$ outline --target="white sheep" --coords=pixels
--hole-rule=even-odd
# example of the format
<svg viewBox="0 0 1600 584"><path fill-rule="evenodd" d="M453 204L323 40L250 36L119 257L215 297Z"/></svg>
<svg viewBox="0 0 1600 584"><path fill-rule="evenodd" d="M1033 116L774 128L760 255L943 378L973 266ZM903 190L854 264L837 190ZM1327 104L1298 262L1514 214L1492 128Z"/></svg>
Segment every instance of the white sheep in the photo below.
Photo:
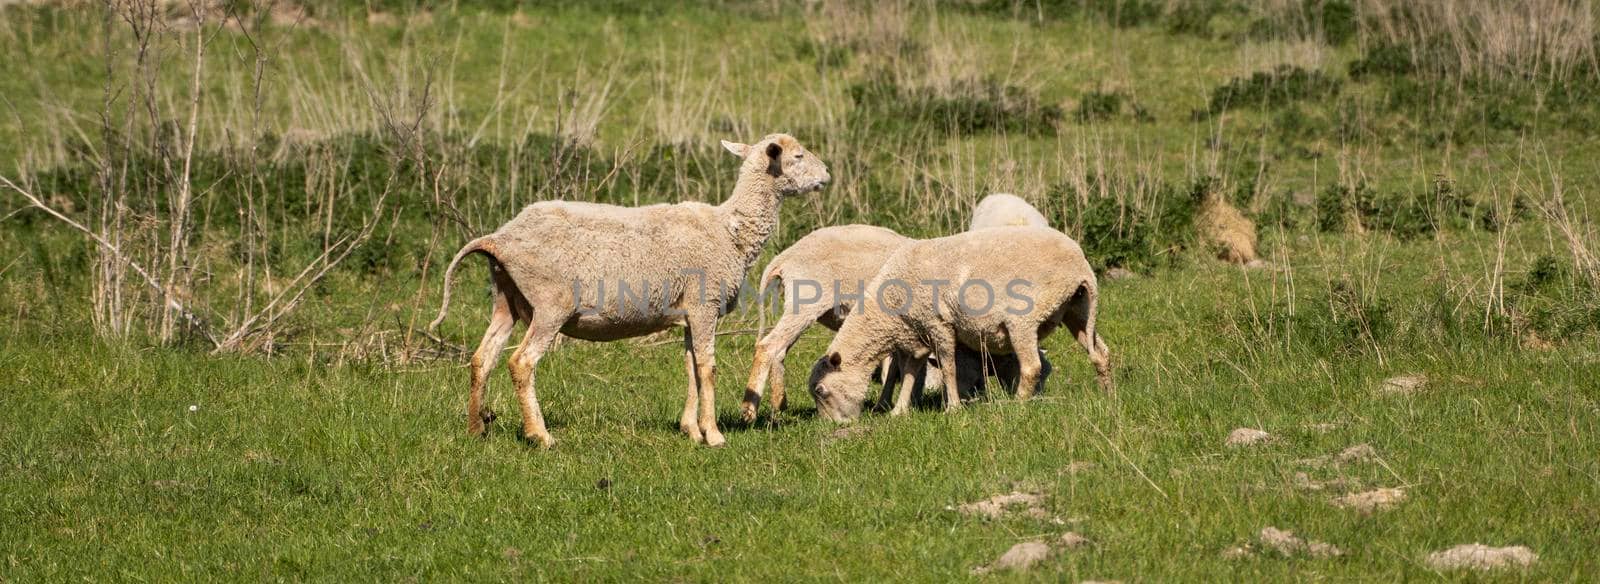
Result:
<svg viewBox="0 0 1600 584"><path fill-rule="evenodd" d="M790 347L814 321L836 332L849 314L850 301L840 302L840 297L859 297L862 286L876 274L893 251L913 240L888 229L869 225L846 225L816 229L770 260L761 278L760 291L767 292L774 281L783 284L783 317L757 344L741 413L744 422L754 421L764 391L770 380L772 391L769 401L774 412L785 408L784 360ZM1019 369L1013 355L986 355L958 346L960 393L968 396L983 388L987 375L995 375L1007 389L1014 390ZM1048 226L1042 214L1020 197L1001 193L988 195L976 206L969 230L1010 225ZM931 362L923 361L923 366L932 368L925 372L912 371L890 358L880 367L884 384L878 407L886 407L889 395L901 381L923 380L927 389L942 387L941 370ZM1044 357L1040 386L1048 375L1052 366ZM894 410L896 414L905 412L903 404Z"/></svg>
<svg viewBox="0 0 1600 584"><path fill-rule="evenodd" d="M1020 197L1007 193L996 193L983 197L975 207L969 223L968 232L991 228L1025 226L1050 228L1048 221L1035 207ZM1019 365L1015 355L999 355L983 353L981 363L978 358L980 353L963 348L958 351L958 375L961 379L961 389L963 393L973 393L982 389L988 375L994 375L1007 390L1015 391ZM1040 356L1042 369L1036 389L1041 388L1054 368L1041 351Z"/></svg>
<svg viewBox="0 0 1600 584"><path fill-rule="evenodd" d="M470 253L487 255L494 285L493 307L489 325L472 359L471 390L468 404L469 432L480 435L493 414L482 405L487 376L517 321L528 323L527 335L508 363L522 409L524 437L548 447L555 443L546 428L534 390L535 366L559 334L586 340L607 341L645 335L679 325L684 326L685 359L689 380L679 428L692 439L716 447L726 442L716 424L714 401L714 335L718 318L731 307L750 266L777 225L783 197L819 190L831 179L824 163L789 135L774 134L751 146L723 141L723 146L744 160L731 197L718 206L697 202L631 207L560 201L535 202L492 234L471 241L455 255L445 272L445 291L439 315L430 328L443 321L449 304L449 282L458 263Z"/></svg>
<svg viewBox="0 0 1600 584"><path fill-rule="evenodd" d="M755 420L766 385L771 385L770 405L773 411L783 410L786 404L784 363L788 351L813 322L837 332L859 297L866 282L872 279L895 250L913 240L886 228L868 225L845 225L816 229L774 257L765 268L758 288L765 294L775 282L781 286L783 302L782 317L757 343L740 415L746 423ZM1002 384L1012 389L1018 374L1015 357L994 354L983 360L978 353L960 346L957 357L961 370L962 394L970 394L982 388L986 373L998 376ZM930 368L925 372L912 371L890 357L879 366L883 387L878 406L887 407L890 396L899 383L922 380L924 389L937 389L942 386L942 374L937 365L925 361L917 365ZM893 413L904 413L903 407Z"/></svg>
<svg viewBox="0 0 1600 584"><path fill-rule="evenodd" d="M995 193L985 197L975 206L968 231L999 227L1018 226L1051 227L1045 217L1033 206L1023 199L1015 195L1004 193Z"/></svg>
<svg viewBox="0 0 1600 584"><path fill-rule="evenodd" d="M822 417L841 422L858 417L872 367L888 354L909 362L935 354L941 363L954 363L958 345L996 354L1016 354L1019 364L1018 399L1030 398L1042 369L1038 351L1039 340L1064 325L1089 355L1101 387L1111 390L1109 351L1095 330L1097 287L1095 276L1078 244L1058 231L1037 227L1003 227L908 243L896 251L867 286L868 303L846 321L810 374L808 385ZM946 411L960 407L956 366L944 368ZM903 383L896 407L908 401L913 385Z"/></svg>
<svg viewBox="0 0 1600 584"><path fill-rule="evenodd" d="M763 391L770 380L772 390L770 403L774 412L785 406L784 363L787 352L809 326L815 322L837 332L849 313L853 296L858 297L865 283L875 275L894 251L912 240L889 229L867 225L846 225L821 228L808 234L772 259L765 267L759 288L764 294L775 281L782 286L783 309L781 319L756 344L752 367L740 414L747 423L755 419ZM894 368L886 368L884 374L887 382Z"/></svg>

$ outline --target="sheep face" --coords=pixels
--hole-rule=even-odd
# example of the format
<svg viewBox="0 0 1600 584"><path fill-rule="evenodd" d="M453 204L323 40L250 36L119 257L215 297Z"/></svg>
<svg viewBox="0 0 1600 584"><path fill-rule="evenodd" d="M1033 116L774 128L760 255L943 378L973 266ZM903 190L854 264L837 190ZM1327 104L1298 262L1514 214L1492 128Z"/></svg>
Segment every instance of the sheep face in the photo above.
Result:
<svg viewBox="0 0 1600 584"><path fill-rule="evenodd" d="M831 421L842 423L851 421L859 417L866 394L867 380L864 375L841 369L841 355L837 352L833 352L822 358L813 366L808 385L812 396L816 404L819 415Z"/></svg>
<svg viewBox="0 0 1600 584"><path fill-rule="evenodd" d="M779 194L789 196L821 190L832 179L826 166L821 160L792 137L785 134L773 134L752 145L723 141L722 145L733 154L744 159L747 170L762 172L772 177Z"/></svg>

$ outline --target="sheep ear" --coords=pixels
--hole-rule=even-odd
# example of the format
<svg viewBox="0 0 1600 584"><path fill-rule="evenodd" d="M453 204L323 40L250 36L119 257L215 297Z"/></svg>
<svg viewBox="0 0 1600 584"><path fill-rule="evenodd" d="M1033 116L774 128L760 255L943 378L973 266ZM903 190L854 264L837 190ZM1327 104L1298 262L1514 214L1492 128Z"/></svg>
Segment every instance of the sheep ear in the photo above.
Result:
<svg viewBox="0 0 1600 584"><path fill-rule="evenodd" d="M840 353L836 351L829 354L828 357L828 361L831 366L836 368L840 366L842 362L842 357Z"/></svg>
<svg viewBox="0 0 1600 584"><path fill-rule="evenodd" d="M741 158L745 157L748 152L749 146L745 144L726 141L727 140L722 140L720 144L732 154Z"/></svg>

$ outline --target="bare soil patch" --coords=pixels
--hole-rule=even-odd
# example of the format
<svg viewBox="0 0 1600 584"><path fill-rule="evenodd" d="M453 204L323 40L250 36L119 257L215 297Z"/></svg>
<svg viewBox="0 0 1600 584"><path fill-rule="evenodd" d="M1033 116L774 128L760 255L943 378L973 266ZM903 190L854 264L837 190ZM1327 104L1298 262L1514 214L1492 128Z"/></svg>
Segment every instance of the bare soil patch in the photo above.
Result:
<svg viewBox="0 0 1600 584"><path fill-rule="evenodd" d="M1036 493L1016 491L1010 493L995 495L987 499L961 505L954 509L963 514L991 519L998 519L1011 515L1021 515L1041 519L1048 519L1048 514L1042 507L1044 497Z"/></svg>
<svg viewBox="0 0 1600 584"><path fill-rule="evenodd" d="M1403 488L1379 488L1359 493L1356 493L1333 499L1333 505L1341 508L1352 509L1364 514L1391 509L1397 506L1408 498Z"/></svg>
<svg viewBox="0 0 1600 584"><path fill-rule="evenodd" d="M1425 559L1425 563L1434 569L1441 570L1469 569L1484 571L1510 567L1528 567L1537 562L1539 556L1526 546L1492 547L1477 543L1460 545L1430 554Z"/></svg>
<svg viewBox="0 0 1600 584"><path fill-rule="evenodd" d="M1257 429L1240 427L1233 430L1227 437L1225 444L1230 447L1235 447L1255 445L1265 442L1271 439L1272 435L1264 431Z"/></svg>
<svg viewBox="0 0 1600 584"><path fill-rule="evenodd" d="M1347 448L1336 454L1320 456L1295 461L1299 464L1316 468L1322 468L1332 466L1336 467L1345 464L1362 463L1369 462L1377 457L1376 450L1368 444L1362 443Z"/></svg>
<svg viewBox="0 0 1600 584"><path fill-rule="evenodd" d="M1027 571L1048 557L1051 551L1049 546L1040 542L1029 541L1016 544L1009 549L990 565L977 567L972 570L973 574L978 575L1000 571Z"/></svg>
<svg viewBox="0 0 1600 584"><path fill-rule="evenodd" d="M1428 384L1428 376L1420 374L1409 374L1388 378L1378 386L1377 392L1386 395L1409 395L1422 391Z"/></svg>
<svg viewBox="0 0 1600 584"><path fill-rule="evenodd" d="M1315 558L1326 558L1339 556L1343 554L1342 550L1329 543L1301 538L1291 531L1279 529L1275 527L1265 527L1257 534L1257 543L1261 550L1273 552L1286 557L1290 556L1303 555Z"/></svg>

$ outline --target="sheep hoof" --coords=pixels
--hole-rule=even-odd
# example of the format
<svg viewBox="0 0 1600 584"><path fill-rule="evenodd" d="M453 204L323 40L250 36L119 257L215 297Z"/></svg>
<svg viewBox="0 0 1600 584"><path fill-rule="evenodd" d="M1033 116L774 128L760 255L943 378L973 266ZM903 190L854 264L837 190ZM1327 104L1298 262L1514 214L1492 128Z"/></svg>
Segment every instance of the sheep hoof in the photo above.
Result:
<svg viewBox="0 0 1600 584"><path fill-rule="evenodd" d="M707 447L721 447L726 443L725 439L720 432L714 430L704 434L704 442Z"/></svg>
<svg viewBox="0 0 1600 584"><path fill-rule="evenodd" d="M539 445L541 449L549 449L555 446L556 441L549 433L545 433L539 434L525 436L526 439Z"/></svg>
<svg viewBox="0 0 1600 584"><path fill-rule="evenodd" d="M477 415L469 417L469 436L482 436L487 435L488 425L493 423L496 419L496 414L491 410L487 408L483 408Z"/></svg>
<svg viewBox="0 0 1600 584"><path fill-rule="evenodd" d="M680 430L694 442L698 443L703 441L703 436L698 427L698 426L693 423L680 423Z"/></svg>

